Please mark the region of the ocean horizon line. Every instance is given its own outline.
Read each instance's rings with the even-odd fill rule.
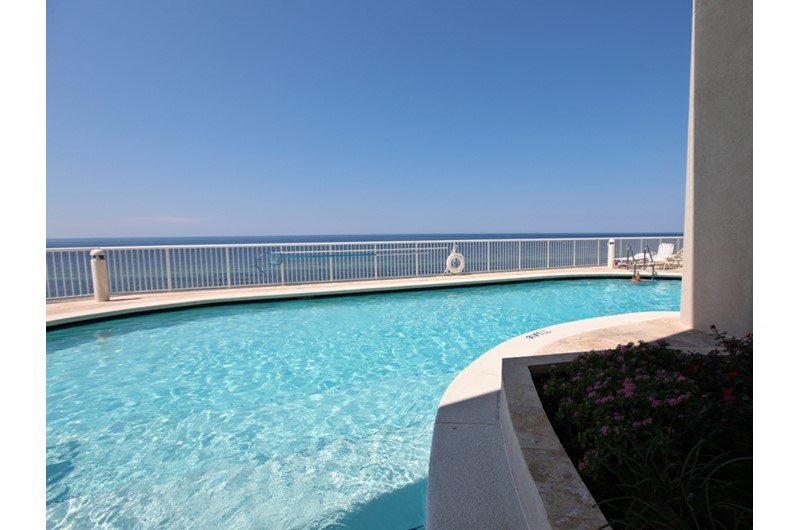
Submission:
[[[141,236],[119,237],[76,237],[46,238],[46,248],[82,247],[93,246],[132,246],[187,245],[251,244],[294,243],[310,243],[314,242],[329,243],[380,241],[417,240],[421,241],[447,239],[465,240],[470,239],[534,239],[583,238],[628,237],[683,237],[683,232],[673,231],[658,232],[516,232],[500,233],[494,232],[480,233],[476,232],[464,233],[399,233],[377,234],[331,234],[255,236],[251,235],[237,236]]]

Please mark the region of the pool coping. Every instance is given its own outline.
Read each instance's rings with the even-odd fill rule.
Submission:
[[[582,352],[612,348],[619,344],[664,339],[676,348],[694,351],[708,351],[715,346],[713,335],[680,325],[678,312],[646,312],[587,319],[534,330],[504,342],[479,357],[456,377],[443,395],[436,418],[430,455],[427,500],[426,530],[499,528],[518,529],[579,529],[600,528],[604,520],[556,437],[540,405],[530,374],[530,366],[568,361]]]
[[[624,278],[632,276],[629,270],[604,267],[553,269],[541,271],[507,272],[491,272],[460,275],[447,275],[432,277],[355,281],[347,282],[204,290],[194,290],[154,293],[135,293],[112,296],[109,302],[96,302],[91,298],[70,299],[49,301],[46,305],[46,328],[50,329],[150,312],[181,309],[200,306],[333,296],[340,296],[422,289],[464,287],[490,284],[565,279]],[[680,270],[657,271],[657,277],[664,279],[681,279]]]

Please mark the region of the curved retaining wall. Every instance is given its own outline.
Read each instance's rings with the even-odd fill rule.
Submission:
[[[429,467],[426,526],[427,530],[504,528],[511,529],[569,529],[598,528],[606,522],[565,453],[542,408],[530,375],[530,367],[569,361],[582,352],[612,348],[619,344],[666,339],[674,348],[700,351],[713,349],[715,345],[712,336],[680,325],[678,312],[649,312],[588,319],[540,329],[510,339],[482,355],[455,378],[441,400],[434,428]]]

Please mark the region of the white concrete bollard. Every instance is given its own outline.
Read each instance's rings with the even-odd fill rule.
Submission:
[[[615,254],[615,239],[609,239],[608,244],[608,254],[607,263],[609,268],[615,268],[615,261],[616,263]]]
[[[96,302],[100,302],[109,301],[109,295],[108,276],[104,250],[99,249],[95,249],[90,252],[91,258],[91,264],[92,278],[94,290],[94,298]]]

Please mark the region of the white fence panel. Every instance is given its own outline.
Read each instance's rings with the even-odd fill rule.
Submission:
[[[575,239],[516,239],[306,243],[105,248],[110,294],[138,293],[316,283],[437,276],[448,274],[447,263],[452,251],[464,256],[463,274],[603,266],[607,264],[608,238],[579,238]],[[93,296],[90,248],[47,249],[47,300]],[[635,254],[648,249],[655,254],[660,243],[673,243],[676,252],[683,248],[684,237],[647,237],[643,238],[615,238],[615,258],[622,259],[629,253]]]

